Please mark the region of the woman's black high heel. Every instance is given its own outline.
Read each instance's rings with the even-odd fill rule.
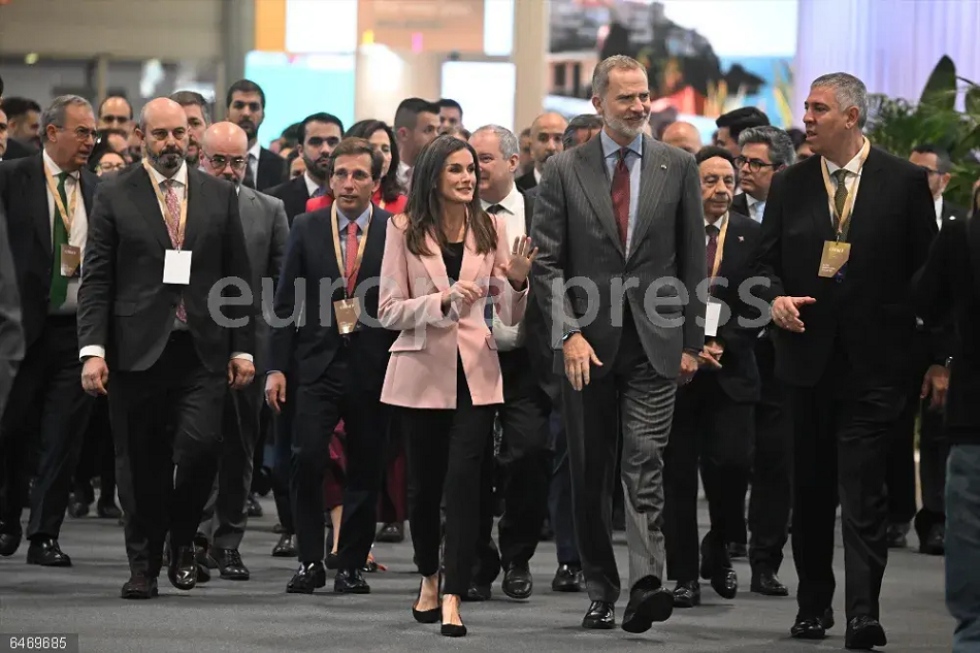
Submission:
[[[441,623],[441,635],[448,637],[464,637],[467,633],[467,629],[465,625],[460,625]],[[440,619],[441,621],[441,614]]]
[[[424,583],[424,579],[420,582],[419,599],[412,605],[412,613],[414,618],[418,623],[429,624],[438,623],[441,619],[441,603],[435,608],[429,610],[421,611],[416,609],[419,603],[421,597],[422,587]]]

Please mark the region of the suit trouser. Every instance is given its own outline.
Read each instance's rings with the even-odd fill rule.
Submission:
[[[156,577],[160,571],[165,538],[169,529],[171,549],[175,550],[192,544],[217,471],[222,436],[221,423],[227,389],[226,371],[213,372],[204,367],[196,352],[192,335],[186,331],[173,331],[159,359],[145,371],[113,371],[109,399],[112,427],[116,448],[116,469],[119,494],[124,514],[126,548],[132,572]]]
[[[712,372],[703,370],[697,373],[691,383],[678,390],[669,441],[664,454],[664,529],[668,578],[681,582],[697,581],[698,577],[699,547],[697,510],[699,462],[709,509],[711,528],[705,540],[717,547],[722,547],[721,556],[728,557],[723,548],[740,526],[744,501],[738,493],[732,491],[733,485],[747,474],[750,464],[754,423],[754,404],[733,402],[722,389]]]
[[[915,427],[920,405],[920,386],[923,374],[916,374],[917,380],[911,390],[906,389],[907,395],[904,407],[889,436],[890,443],[887,458],[886,482],[888,502],[888,519],[891,524],[907,526],[915,515],[917,507],[916,498],[915,439]]]
[[[441,506],[445,497],[445,543],[444,562],[445,570],[444,593],[462,596],[468,591],[476,557],[476,549],[480,525],[481,475],[488,441],[492,440],[493,421],[498,405],[473,406],[461,360],[457,359],[457,385],[456,406],[455,410],[398,408],[399,422],[406,439],[409,480],[409,511],[410,529],[419,572],[425,577],[438,573],[441,526]]]
[[[100,479],[100,494],[99,501],[114,504],[116,491],[114,446],[112,438],[111,425],[109,414],[108,399],[105,395],[94,398],[90,417],[83,440],[83,444],[74,476],[75,482],[76,501],[83,501],[88,504],[95,500],[90,480],[98,475]],[[77,496],[80,491],[84,496]]]
[[[293,431],[293,419],[296,403],[292,398],[292,393],[287,393],[287,400],[281,407],[279,414],[274,416],[272,425],[275,442],[275,461],[272,474],[273,484],[273,494],[280,523],[285,534],[295,534],[295,529],[290,494],[290,483]],[[293,387],[296,377],[291,373],[285,373],[287,389]],[[264,389],[265,380],[261,379],[261,383]]]
[[[549,492],[549,513],[555,538],[557,561],[559,565],[581,566],[581,561],[576,540],[575,531],[570,468],[566,432],[560,406],[551,413],[550,423],[555,445],[552,477]]]
[[[323,477],[330,460],[329,445],[338,423],[342,418],[347,438],[347,473],[338,551],[340,568],[359,569],[365,565],[374,539],[377,504],[383,466],[383,452],[391,410],[379,401],[380,388],[365,388],[361,383],[349,350],[343,345],[322,375],[310,383],[299,382],[294,392],[296,405],[293,417],[293,435],[290,483],[290,494],[300,563],[322,561],[326,557]]]
[[[783,560],[783,553],[788,537],[789,522],[793,500],[792,457],[793,427],[785,385],[775,377],[775,350],[770,338],[764,337],[757,340],[755,350],[761,381],[761,397],[755,408],[755,429],[752,468],[752,491],[749,499],[748,524],[751,535],[749,541],[749,558],[752,569],[766,569],[777,574]]]
[[[798,597],[799,615],[806,617],[821,616],[831,605],[836,585],[833,564],[838,497],[841,510],[845,565],[845,602],[847,619],[865,615],[878,619],[880,590],[887,559],[887,540],[888,503],[885,484],[889,438],[903,407],[907,386],[899,383],[889,386],[860,382],[839,346],[836,344],[825,373],[814,387],[793,387],[789,389],[794,427],[794,504],[792,530],[793,556],[799,579]]]
[[[229,390],[225,402],[222,421],[222,441],[218,471],[209,500],[205,505],[199,530],[208,538],[216,549],[238,549],[243,538],[248,518],[246,504],[250,491],[253,469],[253,454],[259,438],[259,422],[264,392],[264,384],[259,376],[252,384],[240,390]]]
[[[39,453],[35,484],[30,495],[31,514],[27,530],[28,538],[48,537],[57,539],[65,516],[73,477],[84,440],[84,436],[94,400],[81,389],[81,365],[78,356],[77,326],[75,315],[48,316],[40,336],[27,350],[14,381],[0,426],[0,454],[4,467],[4,499],[0,517],[5,532],[21,532],[20,518],[30,477],[35,471],[31,462],[36,449]]]
[[[666,446],[671,424],[676,388],[676,381],[657,374],[642,347],[631,316],[626,312],[618,351],[614,359],[604,361],[602,376],[596,376],[597,368],[593,368],[591,382],[577,393],[565,378],[562,394],[572,480],[572,491],[577,539],[590,599],[615,603],[620,593],[620,579],[612,543],[612,495],[614,484],[621,481],[624,487],[630,587],[651,577],[659,581],[663,579],[664,543],[661,530],[664,501],[663,486],[663,451]],[[615,478],[618,441],[617,425],[621,420],[623,433],[622,479]]]

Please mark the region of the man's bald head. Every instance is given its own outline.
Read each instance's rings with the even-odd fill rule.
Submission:
[[[546,161],[554,155],[564,150],[562,138],[568,122],[561,114],[550,112],[538,116],[533,122],[531,128],[531,154],[537,171],[541,172]]]
[[[136,132],[142,141],[142,148],[145,157],[156,170],[166,177],[172,177],[182,166],[188,145],[188,126],[186,114],[181,106],[168,98],[157,98],[147,103],[140,112],[139,125]]]
[[[668,125],[662,134],[662,141],[665,143],[686,151],[692,154],[696,154],[702,147],[701,137],[699,131],[693,124],[687,122],[679,121]]]
[[[248,137],[245,131],[236,124],[229,122],[219,122],[214,124],[206,130],[203,136],[203,144],[202,169],[213,176],[220,177],[237,184],[243,181],[246,170],[248,146]]]

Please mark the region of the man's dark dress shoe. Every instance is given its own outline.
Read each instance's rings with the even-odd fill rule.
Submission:
[[[121,509],[111,501],[104,502],[100,500],[96,506],[97,512],[97,516],[102,519],[118,519],[122,517]]]
[[[67,509],[67,514],[71,517],[76,519],[84,517],[88,515],[90,510],[90,504],[84,501],[75,501],[73,498],[70,502]]]
[[[527,564],[522,565],[512,565],[506,572],[502,584],[502,590],[508,597],[518,600],[524,600],[530,598],[533,590],[533,579]]]
[[[376,537],[376,542],[393,543],[400,543],[404,541],[404,525],[401,523],[390,523],[382,526]]]
[[[72,565],[70,557],[61,551],[57,540],[46,537],[33,540],[30,544],[27,555],[27,563],[37,565],[51,567],[69,567]]]
[[[244,565],[239,551],[234,549],[213,549],[211,555],[217,564],[221,578],[226,580],[243,581],[249,580],[250,574],[248,568]]]
[[[675,608],[692,608],[701,604],[701,597],[700,584],[696,581],[687,581],[689,582],[678,583],[673,591],[673,604]]]
[[[647,631],[653,623],[666,621],[672,615],[674,604],[674,595],[657,581],[656,588],[652,585],[645,586],[639,583],[631,590],[630,598],[623,616],[622,629],[631,633],[641,633]]]
[[[556,592],[582,592],[585,584],[580,566],[575,566],[563,564],[558,567],[552,583],[552,590]]]
[[[334,584],[334,592],[338,593],[357,594],[369,594],[371,590],[361,573],[360,569],[355,568],[353,569],[342,569],[337,572]]]
[[[906,535],[907,525],[899,524],[890,524],[888,527],[886,537],[888,549],[902,549],[907,547],[907,539]]]
[[[713,537],[711,532],[701,542],[701,556],[700,575],[702,579],[709,580],[712,587],[719,596],[726,599],[732,599],[737,595],[738,587],[737,575],[732,566],[730,555],[726,547]]]
[[[194,546],[181,546],[176,551],[171,553],[168,569],[168,577],[171,583],[175,588],[186,591],[193,589],[197,584],[200,565],[196,559]]]
[[[584,618],[583,617],[582,627],[588,629],[613,629],[615,626],[615,614],[613,604],[608,602],[600,601],[593,601]]]
[[[868,616],[860,616],[851,619],[847,625],[845,637],[845,648],[849,650],[871,650],[876,646],[885,646],[887,642],[885,631],[877,620]]]
[[[133,574],[129,580],[122,586],[121,593],[121,598],[126,599],[148,599],[158,597],[158,588],[157,579],[138,574]]]
[[[0,556],[8,557],[16,553],[20,545],[22,538],[22,532],[18,531],[13,533],[4,532],[0,532]]]
[[[478,602],[489,601],[492,596],[492,589],[490,584],[472,582],[466,594],[460,597],[462,602]]]
[[[261,518],[263,515],[263,510],[254,493],[250,493],[246,501],[247,516],[250,518]]]
[[[920,537],[919,551],[924,554],[931,555],[940,556],[944,555],[945,528],[943,523],[932,525],[925,537]]]
[[[815,640],[824,639],[826,635],[826,631],[830,629],[834,626],[834,619],[832,610],[828,608],[822,616],[810,616],[798,615],[795,622],[790,631],[793,638],[800,639]]]
[[[789,592],[787,587],[781,583],[775,573],[767,569],[759,569],[753,572],[750,588],[751,592],[761,594],[767,596],[777,596],[781,597],[788,596]]]
[[[291,534],[282,534],[278,542],[273,549],[271,555],[274,557],[296,557],[297,553],[295,535]]]
[[[321,561],[301,563],[301,565],[287,585],[287,593],[299,593],[312,594],[315,589],[321,588],[326,585],[326,571]]]

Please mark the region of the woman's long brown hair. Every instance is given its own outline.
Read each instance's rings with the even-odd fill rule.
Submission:
[[[467,206],[468,216],[467,228],[472,230],[478,254],[486,254],[495,251],[497,243],[497,235],[493,219],[483,210],[479,197],[479,167],[475,150],[466,142],[448,135],[441,135],[424,147],[418,156],[413,174],[405,213],[409,219],[406,231],[407,249],[416,256],[428,256],[434,254],[427,248],[426,237],[430,233],[443,249],[447,242],[440,223],[442,215],[443,201],[440,190],[440,183],[446,159],[453,154],[466,148],[472,156],[476,171],[474,194]]]

